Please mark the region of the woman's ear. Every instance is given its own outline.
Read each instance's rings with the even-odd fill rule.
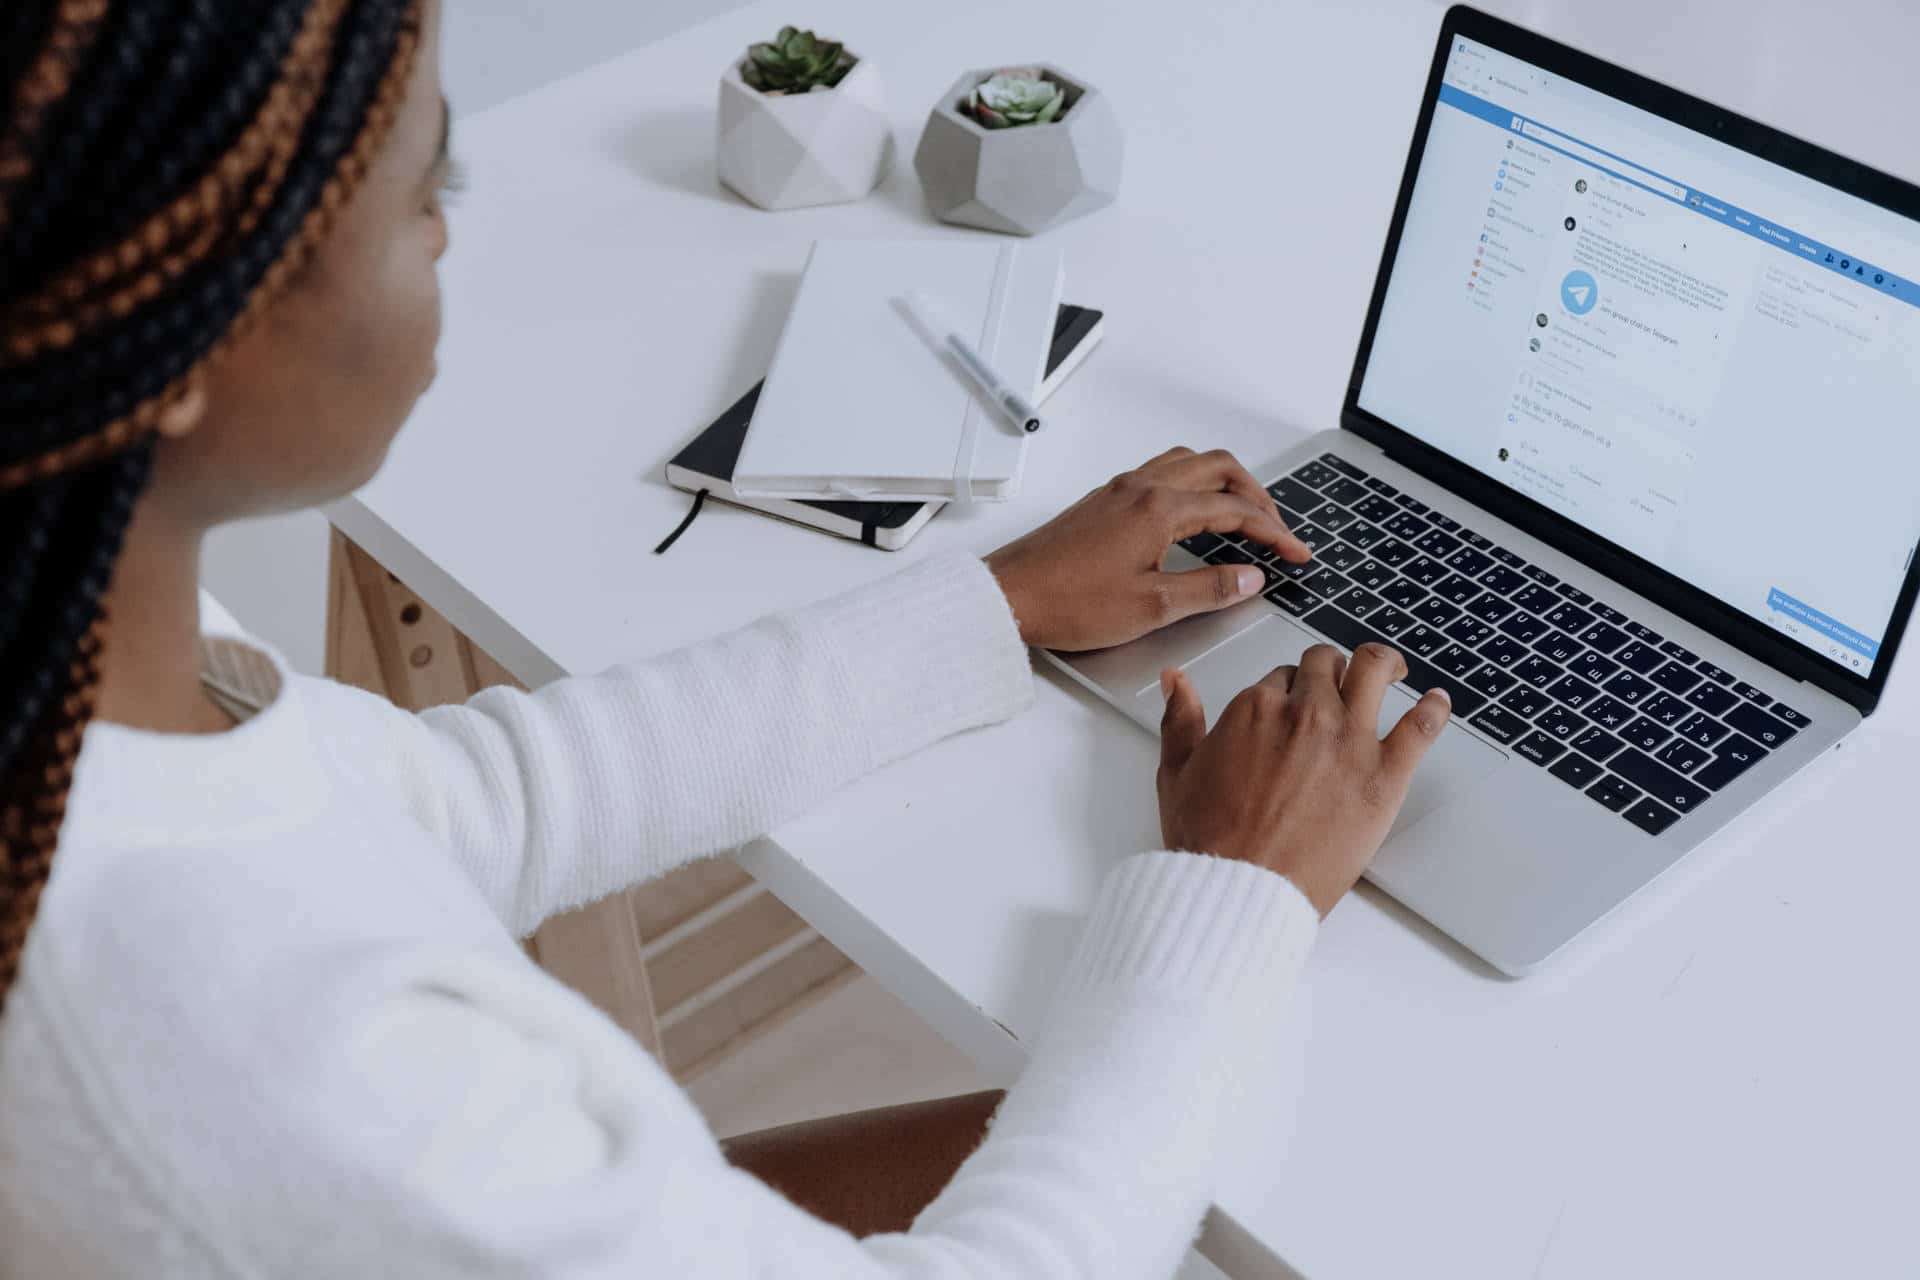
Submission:
[[[198,377],[194,377],[182,395],[160,413],[156,423],[156,432],[164,439],[180,439],[194,431],[206,416],[207,400],[203,381]]]

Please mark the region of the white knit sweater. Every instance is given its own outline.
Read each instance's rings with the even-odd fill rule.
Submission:
[[[7,1276],[1099,1277],[1169,1277],[1209,1200],[1211,1158],[1238,1080],[1267,1072],[1270,1035],[1317,928],[1314,911],[1288,882],[1247,865],[1181,853],[1117,859],[1058,992],[1056,1011],[982,1146],[910,1233],[855,1241],[728,1166],[698,1113],[658,1065],[590,1006],[532,966],[514,943],[549,915],[762,834],[867,771],[952,733],[1011,716],[1031,699],[1028,661],[996,582],[977,560],[941,559],[831,601],[674,654],[524,695],[502,689],[417,717],[345,686],[290,675],[268,710],[222,736],[165,736],[99,723],[88,732],[57,860],[0,1032],[0,1272]]]

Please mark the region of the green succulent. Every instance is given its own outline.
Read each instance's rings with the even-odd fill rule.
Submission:
[[[994,129],[1049,123],[1057,119],[1067,108],[1066,92],[1063,86],[1047,78],[1043,70],[1036,67],[1002,69],[976,87],[962,106],[965,112],[984,127]]]
[[[785,25],[773,41],[750,45],[742,76],[753,88],[769,94],[793,94],[836,87],[858,61],[841,43],[821,39],[812,31]]]

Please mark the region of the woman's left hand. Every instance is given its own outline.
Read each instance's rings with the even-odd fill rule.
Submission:
[[[1287,561],[1305,563],[1312,551],[1288,530],[1269,494],[1233,456],[1222,449],[1204,454],[1177,447],[1110,481],[1043,526],[986,557],[1007,597],[1024,639],[1030,645],[1066,651],[1083,651],[1121,644],[1183,618],[1228,607],[1261,592],[1263,574],[1252,565],[1217,565],[1181,572],[1164,571],[1161,562],[1170,544],[1199,532],[1238,533],[1276,549]]]

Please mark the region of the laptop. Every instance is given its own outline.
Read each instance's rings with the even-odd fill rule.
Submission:
[[[1920,189],[1470,8],[1446,14],[1339,423],[1272,462],[1261,478],[1316,558],[1299,567],[1239,538],[1199,534],[1169,551],[1168,567],[1251,562],[1267,571],[1266,596],[1105,652],[1048,655],[1065,672],[1152,732],[1161,718],[1160,669],[1184,667],[1214,716],[1244,687],[1316,643],[1394,645],[1411,670],[1382,709],[1383,734],[1427,687],[1447,688],[1454,708],[1368,878],[1505,974],[1531,972],[1856,728],[1876,707],[1915,601],[1920,516]]]

